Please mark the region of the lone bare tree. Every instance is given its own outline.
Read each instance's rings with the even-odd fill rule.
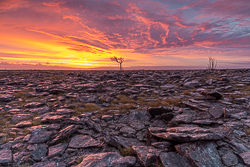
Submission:
[[[216,69],[217,65],[217,60],[216,62],[215,58],[209,57],[209,62],[207,66],[208,71],[209,70],[213,70]]]
[[[120,66],[120,70],[122,70],[122,63],[124,62],[124,58],[120,57],[121,58],[117,58],[116,56],[112,57],[111,56],[111,61],[115,61],[120,64],[119,68]]]

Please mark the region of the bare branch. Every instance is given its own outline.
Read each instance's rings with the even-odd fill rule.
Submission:
[[[120,70],[122,70],[122,63],[124,62],[124,58],[120,57],[121,58],[117,58],[115,55],[114,57],[110,57],[111,59],[111,61],[115,61],[120,64]]]
[[[216,69],[217,65],[217,60],[216,62],[215,58],[209,57],[209,62],[207,66],[208,71],[209,70],[213,70]]]

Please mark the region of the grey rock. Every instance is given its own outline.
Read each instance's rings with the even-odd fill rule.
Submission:
[[[243,160],[244,164],[248,167],[250,167],[250,151],[246,152],[244,152],[240,154],[239,155],[242,160]]]
[[[102,120],[107,121],[109,121],[113,119],[113,116],[111,115],[103,115],[102,118]]]
[[[212,106],[209,110],[209,113],[215,118],[217,119],[223,116],[224,112],[224,108],[222,106],[218,105],[216,105]]]
[[[151,127],[150,129],[149,127],[149,132],[154,136],[168,140],[172,141],[185,142],[195,141],[202,140],[218,140],[224,138],[224,135],[216,132],[212,129],[208,129],[197,127],[182,127],[166,128],[168,129],[163,128]]]
[[[90,136],[86,135],[77,135],[73,137],[70,142],[69,145],[70,148],[81,148],[94,147],[98,147],[101,143],[94,139]]]
[[[32,126],[32,125],[31,121],[23,121],[17,124],[16,125],[17,128],[21,128],[28,127]]]
[[[172,120],[173,121],[174,121],[181,124],[184,123],[192,123],[192,122],[196,117],[196,112],[192,110],[183,110],[178,112],[179,114],[175,116]]]
[[[14,98],[14,96],[13,95],[5,94],[1,94],[0,97],[0,101],[3,102],[9,102],[13,100]]]
[[[224,167],[224,166],[221,161],[221,159],[216,148],[216,144],[213,142],[205,142],[197,141],[199,142],[189,143],[185,143],[180,145],[176,145],[175,147],[178,153],[186,157],[191,160],[193,164],[194,164],[198,167],[204,167],[202,166],[211,167]]]
[[[54,136],[53,140],[48,144],[53,145],[57,143],[61,140],[65,138],[68,138],[74,133],[78,130],[79,126],[75,125],[70,125],[60,131],[58,135]]]
[[[66,118],[66,115],[48,115],[44,117],[43,117],[41,121],[41,123],[45,124],[46,123],[51,123],[49,124],[56,123],[61,123],[65,120],[63,119]]]
[[[36,108],[29,109],[28,108],[29,112],[34,113],[38,113],[38,115],[42,115],[43,114],[51,111],[51,108],[47,106],[42,107]]]
[[[161,151],[151,146],[132,146],[133,151],[135,152],[139,161],[141,165],[146,166],[148,166],[156,162],[158,158]]]
[[[161,141],[163,142],[155,142],[151,143],[152,146],[159,149],[168,150],[171,144],[172,143],[165,141]]]
[[[143,121],[141,122],[146,121],[147,121],[151,118],[150,117],[147,113],[147,111],[141,110],[132,110],[128,116],[124,116],[119,119],[119,122],[122,123],[129,123],[129,122],[134,120]]]
[[[56,114],[59,115],[71,114],[75,113],[75,111],[71,109],[57,109]]]
[[[61,156],[64,152],[68,145],[68,143],[60,143],[54,146],[49,147],[48,158],[52,158],[56,156]]]
[[[189,160],[185,157],[173,152],[162,152],[160,155],[160,159],[164,166],[165,167],[193,167],[190,164]]]
[[[32,165],[29,167],[66,167],[66,164],[63,162],[48,161],[44,161],[46,162],[39,162]]]
[[[141,121],[135,120],[130,122],[129,121],[129,125],[136,130],[140,130],[144,128],[145,128],[145,126]]]
[[[124,136],[129,137],[133,137],[136,132],[136,130],[128,126],[124,126],[126,127],[122,127],[120,130],[121,134]]]
[[[28,103],[23,107],[30,108],[35,108],[43,106],[44,104],[40,102],[30,102],[32,103]]]
[[[13,158],[12,155],[12,151],[7,149],[5,150],[0,150],[0,165],[7,165],[12,162]]]
[[[200,85],[198,81],[196,80],[192,80],[194,81],[186,82],[184,85],[185,87],[192,88],[198,87]]]
[[[222,158],[222,162],[227,166],[233,166],[237,164],[238,164],[238,160],[237,156],[233,153],[232,152],[228,152],[221,157]]]
[[[112,163],[112,167],[130,167],[134,166],[134,165],[136,162],[136,158],[132,156],[125,156],[127,157],[122,157],[113,161]]]
[[[241,142],[243,141],[230,140],[229,143],[230,147],[234,150],[234,152],[238,154],[246,152],[250,152],[250,146],[248,144]]]
[[[19,122],[23,120],[26,120],[32,118],[32,115],[30,114],[16,114],[15,116],[14,114],[11,120],[11,123],[14,123]]]
[[[102,130],[99,124],[98,124],[91,120],[86,120],[86,124],[95,131],[99,133],[103,131]]]
[[[107,152],[105,153],[100,153],[87,155],[87,156],[83,158],[82,162],[78,165],[75,167],[111,167],[114,160],[116,160],[122,157],[121,156],[121,155],[116,152]]]
[[[44,143],[50,139],[53,134],[53,132],[41,129],[37,129],[32,132],[28,142],[29,143],[31,144]]]
[[[117,136],[113,136],[108,133],[107,132],[104,138],[104,141],[108,144],[117,148],[125,147],[125,148],[129,147],[123,139]]]
[[[136,134],[136,138],[140,141],[146,141],[147,130],[145,128],[144,130],[138,131]]]
[[[32,159],[36,160],[34,161],[39,161],[43,159],[46,155],[48,150],[47,149],[46,147],[37,147],[35,150],[30,153]]]

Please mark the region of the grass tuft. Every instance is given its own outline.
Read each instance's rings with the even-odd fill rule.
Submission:
[[[129,147],[125,148],[119,148],[120,154],[125,157],[126,156],[136,156],[136,155],[133,149],[131,148],[133,147]]]

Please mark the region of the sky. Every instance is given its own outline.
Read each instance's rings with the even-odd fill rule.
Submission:
[[[123,68],[126,69],[206,69],[209,57],[214,58],[217,62],[217,68],[250,68],[250,0],[137,0],[0,0],[0,70],[5,69],[61,69],[118,69],[119,64],[111,60],[110,57],[124,57]]]

